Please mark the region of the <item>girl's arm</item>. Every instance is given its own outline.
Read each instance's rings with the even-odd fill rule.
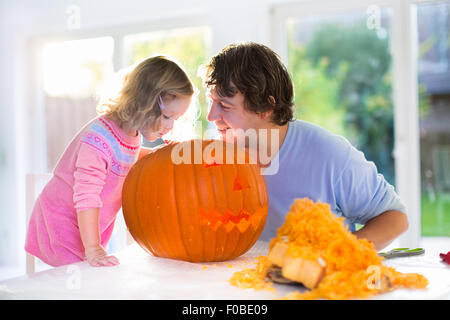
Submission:
[[[364,238],[370,241],[374,244],[376,250],[380,250],[388,245],[397,237],[408,229],[408,220],[406,214],[399,211],[389,210],[371,219],[360,229],[353,233],[359,238]]]
[[[80,211],[77,213],[79,227],[81,238],[85,251],[86,258],[89,264],[93,266],[113,266],[119,264],[119,262],[117,258],[113,256],[108,256],[106,252],[100,243],[99,216],[100,208],[93,208]]]

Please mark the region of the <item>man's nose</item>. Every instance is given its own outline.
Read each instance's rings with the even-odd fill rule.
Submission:
[[[217,104],[213,103],[212,102],[207,118],[208,121],[213,122],[220,119],[219,113],[218,110]]]

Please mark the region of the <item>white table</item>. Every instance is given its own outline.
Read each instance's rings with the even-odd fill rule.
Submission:
[[[218,263],[192,263],[155,257],[148,254],[135,243],[115,255],[120,259],[120,265],[113,267],[94,268],[83,262],[39,272],[30,276],[23,276],[0,282],[0,299],[181,299],[198,300],[209,299],[229,300],[256,299],[261,300],[278,298],[301,287],[275,285],[277,292],[238,288],[230,285],[228,281],[236,271],[252,267],[256,257],[260,255],[267,255],[268,242],[258,241],[248,253],[234,260]],[[386,260],[385,264],[393,267],[402,272],[414,272],[422,274],[429,279],[429,287],[424,290],[399,290],[375,296],[371,299],[450,299],[450,266],[440,262],[437,252],[429,252],[421,256]]]

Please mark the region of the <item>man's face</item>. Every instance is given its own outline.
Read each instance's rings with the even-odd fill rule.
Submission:
[[[254,129],[256,130],[264,128],[268,128],[268,120],[255,113],[246,110],[244,106],[245,100],[244,95],[239,92],[232,97],[224,97],[219,95],[214,88],[208,91],[208,97],[210,101],[210,109],[207,117],[208,121],[214,122],[221,136],[222,140],[232,139],[234,140],[228,142],[232,142],[241,134],[249,129]]]

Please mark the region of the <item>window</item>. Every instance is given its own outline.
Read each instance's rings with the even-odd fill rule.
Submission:
[[[416,7],[418,35],[417,42],[418,48],[419,98],[420,150],[421,174],[421,233],[425,236],[450,236],[450,103],[450,49],[449,45],[450,33],[450,1],[420,4]]]
[[[394,138],[393,103],[391,96],[391,74],[390,29],[391,12],[387,9],[379,9],[379,20],[370,21],[366,12],[356,10],[336,13],[309,15],[302,18],[288,18],[285,25],[287,35],[288,57],[288,68],[294,81],[297,118],[315,123],[347,138],[356,147],[364,153],[367,159],[374,162],[379,170],[391,184],[395,184],[395,165],[393,156]]]
[[[380,1],[363,0],[356,2],[347,0],[338,2],[324,0],[319,2],[311,1],[278,5],[273,8],[271,38],[272,46],[287,63],[296,85],[297,117],[314,122],[348,138],[355,146],[363,151],[368,159],[374,161],[379,170],[396,189],[408,209],[409,229],[398,240],[398,246],[408,246],[419,245],[421,235],[434,236],[449,236],[450,225],[449,206],[449,111],[449,1]]]
[[[53,170],[58,160],[73,137],[87,122],[96,116],[96,110],[97,98],[104,80],[113,73],[113,39],[108,37],[46,43],[43,47],[42,58],[43,87],[46,131],[47,161],[47,170]]]
[[[208,125],[206,118],[207,114],[207,104],[205,90],[198,72],[199,66],[207,61],[210,51],[210,44],[211,32],[209,27],[193,27],[191,28],[173,29],[128,35],[124,38],[125,60],[127,65],[133,64],[140,60],[152,55],[161,54],[167,55],[175,58],[184,68],[198,91],[197,99],[184,117],[176,123],[173,130],[168,138],[175,140],[184,140],[197,138],[201,138]],[[144,140],[144,145],[153,146],[163,141],[159,140],[152,143]]]

